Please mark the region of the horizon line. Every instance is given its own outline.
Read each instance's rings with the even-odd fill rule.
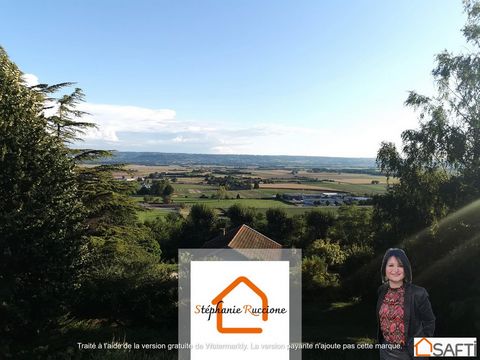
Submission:
[[[344,156],[335,156],[313,155],[290,155],[274,154],[276,155],[268,154],[233,154],[203,153],[198,153],[178,152],[156,151],[141,151],[123,150],[101,149],[94,149],[96,150],[109,151],[113,153],[147,153],[152,154],[156,153],[159,154],[182,155],[197,155],[220,156],[252,156],[275,157],[298,157],[321,158],[349,159],[357,159],[376,160],[376,157],[366,157]],[[75,148],[81,150],[88,150],[86,149]]]

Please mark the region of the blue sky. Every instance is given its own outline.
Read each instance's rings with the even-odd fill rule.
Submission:
[[[86,92],[87,100],[81,107],[93,114],[86,119],[97,123],[99,129],[87,133],[81,146],[132,151],[374,157],[382,140],[399,142],[401,131],[418,125],[415,114],[403,106],[409,89],[432,95],[433,85],[430,73],[434,65],[434,55],[445,49],[455,52],[468,51],[460,32],[465,20],[460,0],[344,1],[309,0],[299,1],[267,0],[216,0],[56,1],[18,1],[2,1],[0,17],[0,44],[32,82],[51,83],[74,81]]]

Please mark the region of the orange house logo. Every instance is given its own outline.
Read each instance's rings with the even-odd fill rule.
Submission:
[[[221,333],[262,333],[262,328],[248,327],[230,327],[228,328],[223,326],[223,314],[222,310],[223,306],[223,298],[226,296],[240,284],[242,283],[249,287],[255,294],[259,296],[262,302],[262,309],[268,308],[268,300],[266,294],[261,290],[252,282],[248,278],[244,276],[240,276],[229,285],[212,300],[212,304],[217,306],[218,310],[219,310],[216,314],[216,320],[217,330]],[[263,311],[262,316],[262,320],[267,322],[268,318],[268,313]]]
[[[414,346],[415,350],[415,356],[420,357],[429,357],[433,351],[433,345],[429,340],[424,337],[418,341],[417,342]]]

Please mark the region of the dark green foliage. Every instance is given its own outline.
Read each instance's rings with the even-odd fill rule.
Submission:
[[[217,194],[212,194],[212,198],[222,199],[226,199],[228,198],[228,194],[227,190],[225,186],[221,185],[218,189],[216,193]]]
[[[139,195],[144,195],[142,196],[149,195],[150,197],[150,190],[147,186],[143,185],[138,189],[136,194]]]
[[[338,274],[331,273],[327,271],[327,265],[325,259],[317,255],[313,255],[304,258],[302,261],[302,280],[303,296],[307,298],[311,296],[321,296],[324,300],[327,288],[334,288],[339,286],[339,281]]]
[[[177,281],[172,266],[157,263],[153,258],[149,258],[137,247],[125,247],[121,252],[117,250],[114,263],[95,265],[82,279],[82,285],[78,291],[78,298],[74,305],[75,313],[80,316],[99,318],[106,318],[112,321],[120,321],[132,324],[158,324],[168,319],[172,320],[176,318]]]
[[[207,175],[205,179],[206,183],[212,185],[217,185],[220,187],[224,187],[225,190],[249,190],[253,187],[252,183],[254,179],[248,178],[238,177],[230,175],[222,177],[215,176],[211,175]]]
[[[150,189],[150,195],[157,196],[161,196],[163,192],[165,186],[165,182],[164,180],[160,181],[158,180],[156,180],[152,182]]]
[[[144,224],[151,229],[154,237],[160,246],[162,251],[162,257],[166,260],[177,259],[179,245],[182,234],[182,230],[184,222],[183,218],[177,214],[171,213],[164,218],[158,217],[152,221],[148,221]]]
[[[331,239],[338,240],[343,246],[349,246],[355,244],[371,244],[372,238],[372,208],[353,206],[355,205],[346,206],[344,205],[339,208],[335,222],[335,223],[330,232]]]
[[[160,262],[161,250],[160,245],[150,227],[137,223],[136,206],[128,196],[132,191],[132,186],[129,182],[115,181],[111,173],[115,168],[108,165],[78,169],[78,178],[81,197],[88,211],[87,218],[89,240],[82,253],[83,266],[80,275],[77,296],[73,304],[74,313],[78,316],[87,317],[104,317],[114,321],[136,322],[141,321],[151,321],[156,322],[171,317],[174,310],[175,284],[171,269],[162,266]]]
[[[79,248],[81,244],[82,225],[84,210],[78,198],[74,164],[61,140],[48,131],[47,121],[41,114],[44,98],[39,92],[27,88],[21,79],[21,73],[9,59],[4,50],[0,48],[0,240],[0,352],[6,354],[28,349],[38,334],[55,325],[55,318],[67,304],[75,279]]]
[[[266,214],[267,223],[265,231],[267,235],[277,242],[283,245],[287,244],[290,241],[291,237],[295,232],[294,224],[294,220],[288,216],[285,210],[280,208],[267,209]]]
[[[176,284],[175,267],[160,264],[161,248],[150,228],[137,223],[136,205],[128,196],[137,190],[131,183],[113,180],[112,171],[122,169],[120,165],[88,167],[76,166],[75,161],[91,158],[106,152],[91,150],[70,150],[64,145],[75,138],[87,124],[75,120],[83,114],[74,108],[83,98],[82,90],[76,89],[72,95],[66,95],[57,100],[60,109],[54,117],[45,118],[42,114],[47,94],[67,84],[29,89],[20,80],[20,73],[1,49],[0,92],[0,222],[0,320],[0,354],[31,357],[31,350],[47,342],[58,326],[58,320],[68,312],[72,316],[88,318],[103,317],[110,321],[158,323],[175,315]],[[174,189],[164,185],[163,196],[170,196]]]
[[[354,244],[344,249],[346,257],[345,261],[339,269],[339,274],[342,280],[342,289],[345,295],[351,297],[356,297],[360,295],[366,295],[371,296],[375,293],[375,289],[379,283],[375,280],[380,279],[378,272],[378,268],[380,265],[375,260],[375,253],[372,245],[362,244]],[[373,266],[368,267],[368,264],[375,264]],[[365,270],[365,267],[367,267],[370,271]]]
[[[47,126],[50,132],[55,135],[65,143],[70,143],[80,140],[79,135],[84,134],[86,129],[96,127],[94,123],[80,121],[76,120],[89,113],[76,109],[78,104],[84,101],[85,96],[81,88],[75,88],[73,92],[69,94],[65,94],[59,98],[49,96],[74,85],[76,83],[66,82],[53,85],[41,84],[31,87],[31,89],[41,94],[45,100],[44,103],[44,109],[51,109],[56,107],[56,111],[53,115],[46,117],[47,122]],[[99,150],[94,150],[70,149],[70,151],[78,161],[90,160],[102,156],[110,156],[109,151]]]
[[[309,247],[306,251],[306,256],[318,256],[323,259],[326,265],[325,270],[328,271],[328,267],[332,267],[345,263],[346,255],[339,244],[340,243],[333,242],[329,240],[315,240]]]
[[[171,196],[174,192],[174,187],[170,184],[168,180],[154,180],[152,183],[150,188],[143,186],[137,191],[137,195],[146,195],[159,196],[163,198],[164,203],[170,203]]]
[[[257,227],[258,217],[259,213],[256,212],[254,208],[245,207],[240,204],[234,204],[227,210],[225,215],[230,219],[231,226],[236,227],[245,224],[251,227]]]
[[[180,244],[180,248],[201,248],[206,241],[210,240],[221,233],[217,217],[214,210],[202,204],[194,204],[185,222],[182,227],[181,233]]]
[[[468,17],[463,33],[471,46],[469,53],[457,55],[445,51],[436,56],[436,66],[432,72],[438,92],[430,97],[411,92],[405,104],[420,111],[420,129],[407,130],[402,133],[403,146],[401,154],[392,143],[383,143],[377,155],[377,162],[381,170],[388,176],[394,176],[400,179],[399,183],[390,187],[387,200],[377,199],[375,215],[377,224],[384,223],[385,227],[379,229],[380,242],[385,243],[390,234],[398,239],[434,224],[451,211],[468,203],[480,196],[480,104],[478,100],[480,85],[480,39],[478,10],[479,4],[475,1],[465,1],[465,10]]]
[[[479,234],[480,160],[480,105],[478,96],[480,89],[480,3],[468,0],[464,2],[468,20],[463,32],[471,47],[466,54],[455,55],[446,51],[436,56],[436,67],[432,72],[437,88],[436,95],[429,97],[411,92],[405,104],[420,111],[420,124],[418,129],[403,131],[402,136],[403,143],[402,154],[391,143],[383,143],[378,153],[377,162],[385,174],[399,178],[399,182],[391,187],[385,196],[376,197],[374,203],[375,244],[380,254],[384,248],[400,243],[407,251],[414,271],[413,281],[428,288],[434,310],[437,315],[437,334],[448,336],[464,336],[480,332],[480,310],[477,305],[480,301],[478,272],[474,264],[478,263],[480,245]],[[376,259],[361,271],[361,278],[374,277]]]
[[[133,225],[137,222],[136,211],[136,204],[127,196],[133,192],[133,185],[128,182],[114,180],[112,174],[112,170],[119,170],[118,166],[101,165],[101,166],[77,168],[77,178],[79,185],[79,192],[83,203],[88,211],[89,232],[95,235],[97,231],[102,231],[102,228],[111,225]]]
[[[162,196],[165,198],[169,198],[174,192],[174,188],[171,184],[167,183],[165,186],[164,191],[163,189]]]
[[[314,210],[309,212],[305,213],[305,233],[303,247],[305,248],[310,245],[311,242],[317,239],[326,239],[328,231],[335,221],[335,215],[331,212],[318,210]]]

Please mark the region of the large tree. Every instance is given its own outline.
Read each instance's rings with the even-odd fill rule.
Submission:
[[[63,141],[49,131],[43,111],[45,98],[41,93],[26,86],[22,79],[22,73],[9,59],[5,51],[0,47],[0,290],[0,353],[7,354],[19,351],[54,323],[55,317],[66,303],[70,291],[74,285],[75,266],[81,241],[83,208],[78,198],[73,162]]]
[[[467,23],[463,29],[463,33],[469,45],[469,52],[457,55],[444,51],[436,56],[436,66],[432,72],[436,86],[436,94],[432,96],[421,95],[413,91],[408,96],[405,104],[418,110],[420,115],[420,125],[418,129],[407,130],[402,133],[403,146],[400,152],[393,143],[383,143],[378,153],[377,162],[384,173],[399,179],[399,183],[391,186],[389,193],[386,197],[377,198],[376,217],[382,225],[381,231],[401,237],[433,224],[450,212],[468,203],[480,196],[480,4],[476,1],[466,0],[464,4],[467,15]]]
[[[479,332],[480,277],[476,268],[480,254],[480,36],[480,2],[468,0],[464,2],[467,19],[463,32],[468,45],[466,52],[458,55],[445,51],[437,55],[435,67],[432,72],[437,88],[433,97],[410,92],[406,104],[418,110],[420,114],[420,125],[418,129],[404,131],[402,135],[403,143],[401,153],[392,143],[384,143],[379,150],[377,160],[380,167],[387,175],[399,178],[386,195],[375,198],[374,215],[377,245],[381,248],[399,244],[407,250],[416,274],[416,282],[428,287],[436,313],[440,314],[437,324],[438,332],[448,336]],[[364,292],[374,293],[370,280],[372,275],[378,271],[376,263],[374,268],[367,266],[352,276],[349,283],[365,284]]]

